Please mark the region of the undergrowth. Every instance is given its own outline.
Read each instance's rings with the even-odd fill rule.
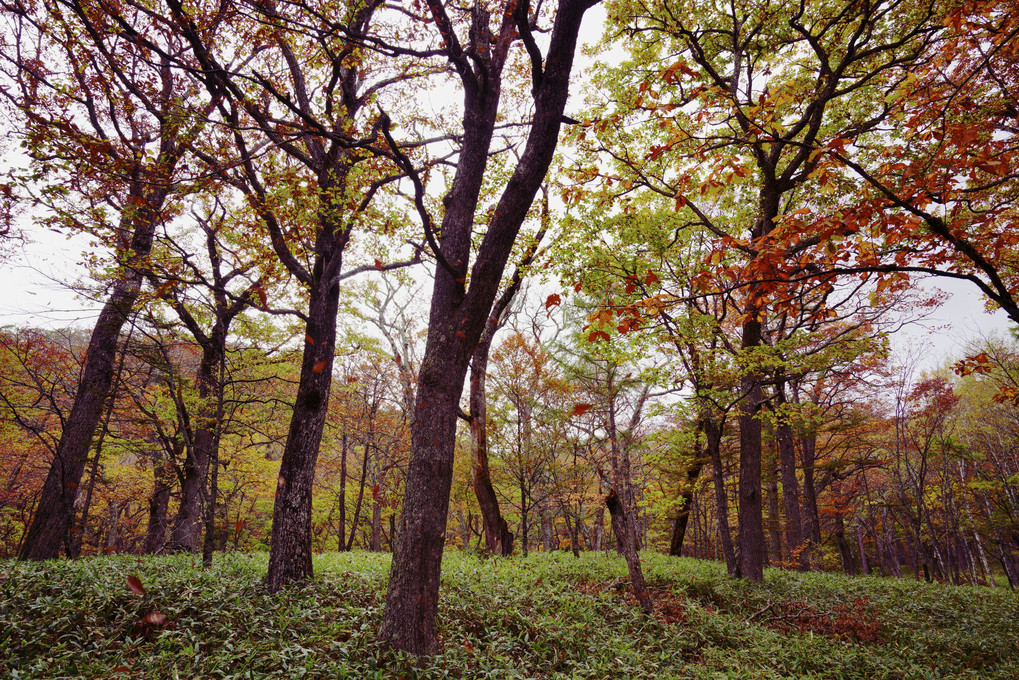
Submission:
[[[266,555],[219,555],[212,569],[204,570],[189,556],[146,557],[118,556],[43,563],[0,562],[0,677],[14,679],[101,678],[257,679],[262,678],[709,678],[998,678],[1011,680],[1019,675],[1019,596],[1005,589],[955,587],[902,580],[769,570],[763,585],[731,580],[719,564],[645,554],[645,571],[657,607],[654,618],[642,617],[630,594],[623,560],[602,555],[534,554],[528,558],[490,559],[451,551],[444,560],[440,613],[441,653],[421,662],[379,648],[374,639],[382,617],[389,556],[365,553],[329,554],[316,557],[314,582],[270,596],[262,589]]]

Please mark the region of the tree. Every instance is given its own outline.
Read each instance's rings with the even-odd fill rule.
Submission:
[[[278,480],[267,583],[271,590],[312,577],[311,536],[313,482],[333,377],[340,285],[343,280],[363,272],[394,269],[421,261],[418,247],[407,261],[358,265],[344,270],[344,257],[354,232],[374,220],[385,222],[373,205],[378,193],[400,176],[377,143],[381,130],[390,126],[388,116],[372,112],[370,105],[384,89],[419,74],[417,67],[363,47],[376,39],[376,13],[384,4],[376,0],[344,6],[336,18],[321,22],[319,16],[334,15],[338,9],[329,4],[285,5],[254,3],[250,8],[257,20],[253,24],[242,14],[235,25],[232,8],[217,6],[195,10],[175,0],[167,2],[193,53],[210,96],[223,100],[221,115],[230,127],[240,162],[233,180],[254,207],[278,259],[308,293],[307,311],[298,313],[305,324],[305,341],[300,380]],[[258,59],[241,63],[215,37],[224,29],[253,42]],[[257,161],[261,144],[245,133],[249,124],[287,157],[260,169]],[[293,236],[304,230],[306,262],[302,261]],[[266,181],[280,171],[281,186]],[[395,145],[388,151],[407,159]],[[302,200],[308,200],[313,209],[305,213]]]
[[[435,255],[437,262],[430,309],[428,333],[416,394],[417,406],[412,428],[412,449],[407,486],[390,577],[380,637],[391,646],[424,655],[436,649],[435,622],[442,551],[448,507],[459,399],[470,358],[484,329],[516,236],[551,162],[565,108],[577,36],[584,13],[595,0],[562,0],[558,3],[547,51],[543,60],[532,35],[540,17],[532,16],[529,2],[499,4],[492,13],[480,3],[465,11],[431,0],[427,8],[442,40],[440,50],[458,76],[464,93],[463,136],[453,182],[443,201],[445,208]],[[520,37],[531,59],[534,112],[528,125],[526,146],[500,196],[470,265],[479,197],[496,122],[504,68],[511,46]],[[417,187],[418,206],[428,231],[433,220],[424,210],[421,186]],[[453,19],[467,25],[459,30]]]
[[[188,174],[182,161],[205,125],[205,111],[186,104],[195,92],[187,77],[171,71],[169,59],[130,39],[111,16],[85,3],[59,1],[30,7],[6,4],[18,45],[3,49],[7,98],[22,118],[25,146],[34,166],[23,188],[33,192],[49,213],[44,220],[53,226],[93,234],[113,247],[113,263],[107,275],[109,294],[92,331],[85,366],[20,557],[35,560],[56,558],[65,544],[75,516],[74,503],[102,407],[111,392],[119,333],[139,298],[156,227],[176,213],[173,194],[187,186]],[[177,53],[181,44],[167,25],[147,24],[162,55]],[[128,10],[133,20],[146,23],[144,11]]]

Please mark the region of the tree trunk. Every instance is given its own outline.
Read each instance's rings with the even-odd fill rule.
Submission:
[[[210,338],[203,338],[202,357],[196,378],[199,398],[197,412],[192,422],[194,426],[192,445],[186,448],[187,456],[184,464],[180,504],[167,547],[170,552],[198,552],[200,548],[210,462],[215,454],[218,404],[221,388],[218,377],[224,359],[226,335],[222,322],[218,321]]]
[[[653,613],[653,604],[645,583],[639,558],[636,547],[632,518],[627,513],[614,489],[611,489],[606,499],[606,504],[611,517],[613,530],[622,549],[622,553],[626,561],[635,597],[644,613],[650,617]]]
[[[761,423],[758,414],[763,399],[762,390],[757,374],[750,371],[742,380],[741,388],[744,396],[739,415],[740,439],[739,475],[739,564],[740,576],[757,582],[762,581],[766,551],[764,539],[761,477],[762,469],[762,440]],[[759,311],[752,307],[748,310],[749,316],[743,327],[742,345],[745,350],[761,345],[761,322],[753,316]]]
[[[153,469],[154,477],[153,492],[149,500],[149,520],[143,550],[145,554],[155,554],[161,551],[165,542],[168,525],[167,511],[175,475],[171,461],[158,459],[154,461]]]
[[[767,483],[766,487],[768,512],[767,532],[768,538],[768,552],[766,564],[776,565],[782,562],[782,539],[778,497],[778,472],[774,465],[774,461],[769,460],[767,468]]]
[[[804,520],[803,525],[805,529],[806,539],[817,545],[821,544],[820,522],[817,504],[815,477],[814,479],[816,442],[815,435],[810,434],[801,438],[801,460],[804,479],[803,488],[803,500]]]
[[[341,433],[341,467],[340,472],[339,511],[338,551],[342,552],[346,550],[346,492],[347,470],[347,432]]]
[[[713,478],[715,493],[716,519],[721,547],[729,576],[736,577],[740,571],[732,541],[728,518],[729,514],[728,499],[724,481],[724,470],[722,464],[720,451],[722,432],[722,424],[717,421],[710,415],[704,415],[703,420],[706,437],[706,443],[712,464]]]
[[[681,556],[683,543],[685,537],[693,503],[695,484],[703,467],[710,458],[701,455],[691,463],[687,470],[686,485],[682,494],[679,508],[674,523],[669,552],[670,556]]]
[[[301,373],[287,439],[280,467],[273,513],[269,562],[266,584],[269,591],[274,592],[291,582],[308,580],[312,577],[311,526],[313,479],[327,411],[332,381],[332,371],[335,349],[339,286],[336,282],[316,278],[310,296]],[[323,265],[320,260],[315,274],[321,278]],[[342,252],[341,248],[332,255],[338,259]],[[330,271],[334,268],[326,265],[325,270]]]
[[[366,443],[363,448],[362,468],[361,473],[357,498],[351,525],[350,535],[346,546],[346,550],[351,551],[356,537],[359,519],[362,506],[367,478],[370,446]]]
[[[440,264],[436,267],[424,359],[419,378],[412,432],[412,448],[399,534],[391,568],[380,638],[388,645],[418,655],[433,653],[436,647],[435,620],[455,445],[456,420],[468,362],[480,340],[516,237],[553,157],[567,96],[574,51],[583,14],[594,0],[560,0],[542,72],[533,84],[535,106],[526,146],[498,201],[470,272],[468,268],[478,202],[498,110],[502,69],[512,36],[529,21],[525,4],[506,5],[498,38],[492,35],[488,12],[475,4],[468,52],[478,57],[473,66],[458,60],[458,72],[464,81],[463,141],[452,186],[444,201],[446,208],[441,227]],[[432,3],[433,16],[453,54],[460,46],[440,3]]]
[[[25,560],[46,560],[58,557],[62,547],[68,544],[68,537],[75,515],[75,502],[94,434],[99,423],[103,404],[111,395],[120,331],[133,310],[142,285],[144,263],[151,251],[158,212],[167,194],[166,188],[139,183],[141,187],[133,191],[131,197],[140,201],[143,207],[133,211],[133,218],[122,217],[121,229],[132,233],[130,247],[123,256],[122,271],[101,311],[91,334],[81,379],[40,495],[36,513],[26,535],[19,557]]]
[[[785,517],[785,542],[788,559],[798,564],[800,568],[807,568],[809,564],[803,546],[799,487],[796,474],[796,458],[793,431],[786,414],[779,413],[780,421],[776,431],[776,435],[779,451],[783,501]],[[779,406],[785,403],[784,387],[779,386],[778,397]]]
[[[496,494],[491,479],[488,458],[487,433],[486,378],[490,344],[491,339],[486,332],[474,353],[471,364],[470,401],[470,426],[472,450],[472,483],[481,514],[487,552],[506,556],[512,553],[513,535],[509,532],[507,523],[501,514]]]

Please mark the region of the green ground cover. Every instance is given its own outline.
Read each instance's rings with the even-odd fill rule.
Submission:
[[[203,571],[190,556],[151,557],[119,556],[35,564],[0,561],[0,679],[96,678],[197,679],[323,678],[734,678],[969,678],[1013,680],[1019,673],[1019,595],[1006,589],[956,587],[903,580],[770,570],[763,585],[730,580],[719,564],[647,554],[644,568],[658,605],[655,618],[643,618],[627,594],[625,565],[621,558],[600,555],[535,554],[527,558],[489,559],[452,552],[445,557],[440,610],[442,653],[415,666],[409,658],[379,649],[374,638],[381,619],[389,556],[366,553],[318,555],[315,582],[271,596],[261,590],[266,555],[218,555],[213,569]],[[136,576],[146,592],[132,590],[127,577]]]

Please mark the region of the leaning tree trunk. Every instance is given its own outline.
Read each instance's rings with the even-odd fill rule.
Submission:
[[[606,498],[606,505],[610,513],[613,529],[627,564],[633,590],[639,605],[645,614],[649,616],[653,614],[653,604],[642,573],[641,565],[637,551],[633,519],[620,501],[613,488]]]
[[[131,230],[132,236],[120,277],[116,281],[93,329],[87,350],[85,364],[74,400],[41,492],[36,513],[26,535],[19,557],[26,560],[44,560],[57,558],[68,541],[75,514],[75,502],[93,438],[100,419],[103,403],[110,397],[121,329],[133,310],[141,289],[144,263],[151,251],[159,206],[163,204],[167,191],[164,187],[150,190],[147,185],[132,191],[132,197],[140,201],[143,207],[135,211],[131,220],[124,216],[122,229]]]

